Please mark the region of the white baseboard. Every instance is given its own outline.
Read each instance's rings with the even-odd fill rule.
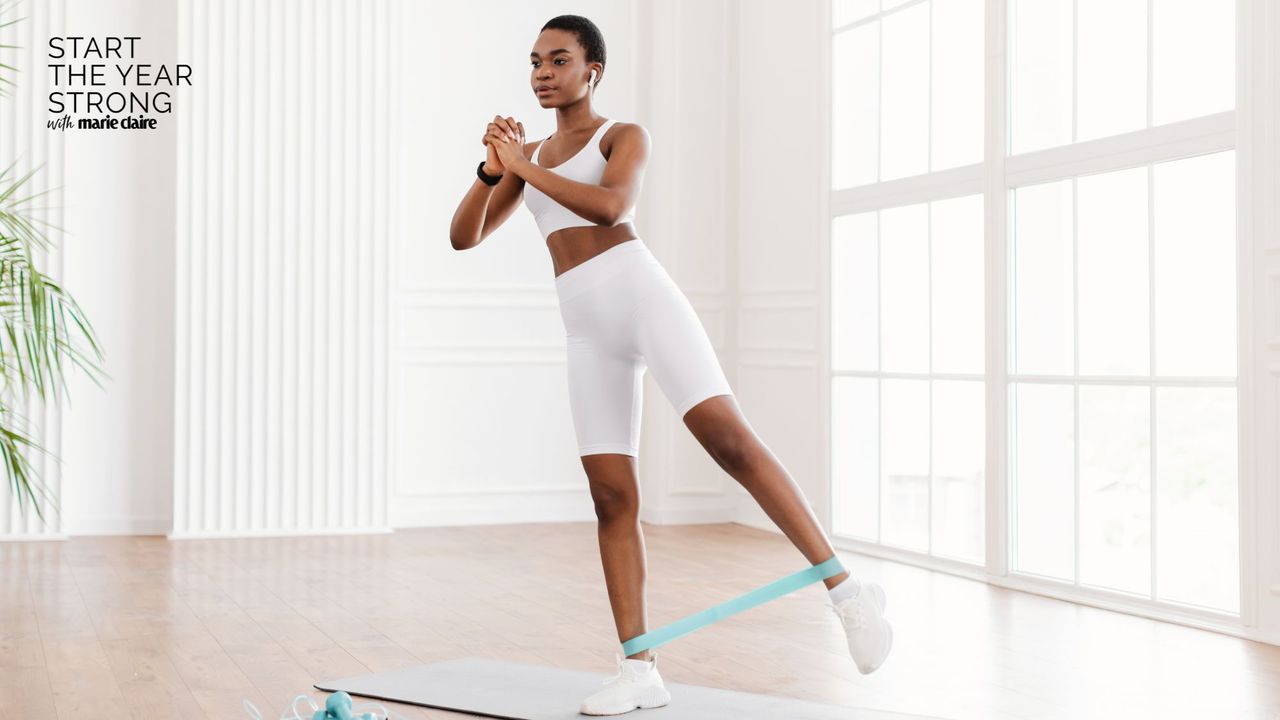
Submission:
[[[640,516],[641,521],[649,524],[658,525],[719,524],[733,521],[734,512],[732,507],[728,505],[702,507],[653,507],[647,508],[642,506]]]
[[[596,522],[596,517],[589,491],[585,488],[578,490],[495,494],[491,493],[422,495],[398,498],[394,501],[390,520],[393,527],[400,528],[564,522]],[[730,504],[685,507],[646,506],[642,503],[640,518],[642,522],[657,525],[707,524],[732,522],[734,513]]]
[[[171,533],[166,536],[171,540],[187,540],[210,539],[292,537],[350,535],[387,534],[394,532],[393,528],[385,526],[327,527],[294,529],[287,528],[252,530],[202,531],[195,532]]]
[[[96,536],[165,535],[171,531],[171,519],[169,515],[136,516],[123,516],[110,514],[92,515],[82,515],[76,514],[64,520],[66,525],[71,526],[65,533],[69,536]]]
[[[394,498],[389,514],[389,523],[396,528],[439,527],[555,522],[573,522],[596,521],[594,509],[588,489],[566,490],[471,494],[455,493],[434,495],[424,494]]]
[[[33,533],[25,534],[14,533],[0,535],[0,542],[24,542],[47,541],[63,541],[69,539],[68,535],[61,533],[37,534]]]

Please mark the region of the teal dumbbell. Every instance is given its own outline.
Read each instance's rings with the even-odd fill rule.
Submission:
[[[377,720],[373,713],[364,713],[358,716],[352,714],[352,700],[349,694],[344,691],[338,691],[327,698],[325,710],[317,710],[312,720]]]

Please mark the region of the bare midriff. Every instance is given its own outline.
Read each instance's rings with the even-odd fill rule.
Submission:
[[[632,222],[625,222],[612,226],[597,226],[564,228],[553,232],[547,239],[547,245],[550,252],[556,277],[614,246],[638,237]]]

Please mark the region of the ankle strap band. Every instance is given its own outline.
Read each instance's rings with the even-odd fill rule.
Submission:
[[[833,555],[830,559],[782,578],[762,587],[657,629],[632,638],[623,643],[623,655],[630,655],[669,642],[722,619],[780,597],[815,582],[840,574],[844,569],[837,556]]]

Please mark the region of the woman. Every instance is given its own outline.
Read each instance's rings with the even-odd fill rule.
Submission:
[[[556,132],[543,141],[526,145],[523,125],[514,118],[495,116],[482,139],[488,154],[453,218],[449,234],[455,250],[473,248],[509,217],[522,198],[533,214],[552,256],[558,300],[567,338],[569,400],[581,461],[588,477],[598,523],[598,538],[608,593],[620,642],[647,632],[644,596],[645,558],[635,460],[639,446],[643,373],[647,367],[690,431],[721,468],[740,482],[813,565],[832,557],[835,553],[800,489],[744,419],[703,328],[689,302],[638,235],[632,219],[650,149],[648,131],[636,124],[603,119],[592,107],[592,92],[603,78],[606,57],[604,41],[596,25],[579,15],[553,17],[542,29],[531,54],[531,85],[542,107],[556,109]],[[850,651],[861,673],[874,672],[888,655],[893,633],[883,617],[884,590],[842,573],[825,580],[832,606],[844,625]],[[670,697],[656,669],[657,652],[648,649],[625,659],[617,653],[617,674],[605,681],[609,686],[585,699],[579,712],[604,716],[668,704]]]

